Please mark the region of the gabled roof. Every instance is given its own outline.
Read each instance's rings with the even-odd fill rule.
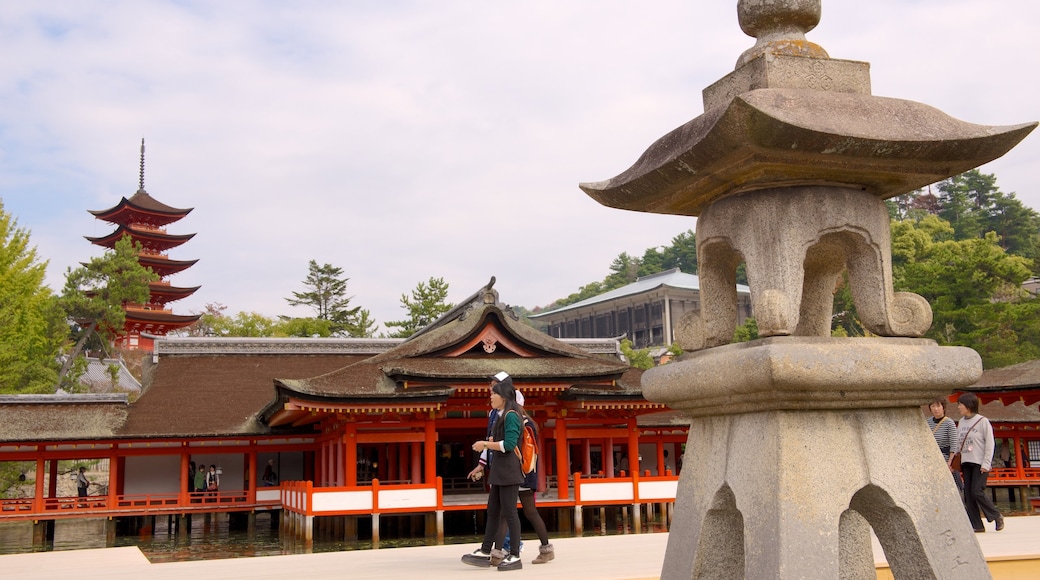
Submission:
[[[275,379],[280,395],[267,409],[277,410],[280,398],[291,395],[312,399],[317,398],[348,400],[428,397],[447,398],[458,384],[485,384],[489,376],[504,369],[519,386],[526,381],[563,381],[572,385],[588,382],[610,383],[619,379],[630,367],[619,359],[608,360],[551,337],[523,323],[511,308],[499,303],[493,277],[490,283],[425,329],[389,351],[327,374],[305,379]]]
[[[531,315],[531,318],[537,318],[607,302],[625,297],[637,295],[659,288],[666,287],[688,290],[699,290],[699,276],[682,272],[677,267],[670,270],[638,278],[636,282],[621,287],[587,299],[552,310]],[[748,286],[737,284],[737,294],[749,294],[750,290]]]

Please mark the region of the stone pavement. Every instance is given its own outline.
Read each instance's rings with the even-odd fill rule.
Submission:
[[[437,546],[337,552],[315,554],[208,560],[151,564],[136,547],[48,552],[0,556],[0,573],[4,578],[33,579],[74,578],[78,580],[102,579],[107,580],[182,580],[186,578],[291,580],[296,577],[311,580],[346,578],[390,580],[476,580],[498,572],[464,565],[459,560],[473,545]],[[655,580],[659,577],[668,533],[553,539],[557,555],[554,561],[541,565],[529,564],[537,553],[535,540],[525,541],[524,567],[508,577],[553,580],[586,579],[609,580]],[[996,579],[1021,578],[1040,578],[1040,517],[1009,517],[1004,531],[995,534],[990,523],[988,533],[976,535]],[[875,557],[881,567],[878,578],[892,578],[884,568],[884,557],[875,541]]]

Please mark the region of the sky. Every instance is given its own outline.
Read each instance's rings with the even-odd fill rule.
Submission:
[[[607,276],[612,260],[624,251],[637,256],[697,226],[695,218],[624,211],[601,206],[579,190],[577,183],[603,181],[625,171],[655,139],[703,113],[701,90],[732,71],[738,56],[755,42],[739,30],[734,0],[597,0],[480,2],[454,0],[308,1],[10,0],[0,14],[0,199],[48,263],[48,285],[60,292],[66,270],[104,252],[84,239],[115,230],[87,212],[113,207],[138,189],[140,139],[146,139],[145,188],[157,201],[194,211],[167,231],[196,236],[168,254],[175,260],[200,259],[195,266],[169,279],[175,286],[202,286],[192,297],[173,303],[176,313],[200,312],[210,303],[224,304],[228,313],[311,316],[309,308],[289,306],[285,299],[302,290],[309,260],[343,268],[352,306],[362,306],[379,324],[407,317],[399,298],[433,276],[447,281],[452,303],[468,297],[495,276],[501,301],[528,308],[547,305]],[[821,22],[806,36],[836,58],[870,62],[873,94],[922,102],[964,121],[986,125],[1009,125],[1040,120],[1040,53],[1035,42],[1040,3],[1023,0],[824,0]],[[981,167],[1028,206],[1040,210],[1040,134],[1033,134],[1004,157]]]

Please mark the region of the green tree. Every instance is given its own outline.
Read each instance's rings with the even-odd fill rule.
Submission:
[[[399,329],[388,335],[393,338],[406,338],[432,323],[439,317],[453,308],[453,304],[445,302],[449,286],[442,278],[435,278],[431,277],[427,283],[419,282],[416,288],[412,290],[411,295],[402,294],[400,299],[402,306],[408,313],[408,318],[400,321],[387,322],[385,326]]]
[[[67,356],[58,377],[65,388],[75,388],[69,376],[69,372],[83,351],[85,345],[93,338],[101,338],[100,347],[108,351],[113,339],[123,328],[125,321],[124,306],[132,304],[146,304],[150,296],[149,283],[160,279],[151,270],[142,266],[137,260],[142,245],[134,242],[129,236],[125,236],[115,244],[114,249],[76,269],[69,269],[66,275],[66,282],[61,299],[62,308],[70,320],[77,324],[77,340],[71,352]]]
[[[643,369],[649,369],[654,367],[654,361],[648,348],[640,349],[634,349],[632,342],[628,339],[623,339],[620,343],[620,348],[622,353],[632,367]]]
[[[698,267],[696,244],[696,233],[692,230],[688,230],[672,238],[672,244],[663,250],[664,259],[661,268],[662,271],[674,268],[679,268],[682,272],[690,274],[697,274]]]
[[[56,300],[44,282],[47,263],[39,261],[35,247],[29,246],[29,232],[18,227],[14,218],[4,210],[0,199],[0,393],[39,393],[52,391],[58,376],[57,356],[68,331]]]
[[[221,315],[212,319],[212,333],[217,336],[232,337],[269,337],[274,336],[279,322],[256,312],[240,312],[232,316]]]
[[[374,323],[368,311],[363,312],[361,307],[349,307],[351,297],[346,296],[348,278],[343,278],[343,269],[327,264],[319,266],[315,260],[310,260],[308,274],[304,281],[307,291],[303,292],[293,292],[293,298],[285,298],[291,306],[310,306],[315,312],[317,319],[328,321],[333,335],[362,336],[369,336]]]
[[[898,222],[893,224],[893,275],[895,289],[915,292],[929,301],[933,311],[933,324],[927,335],[941,344],[972,347],[980,353],[987,368],[1019,362],[1040,356],[1040,328],[1036,318],[1040,302],[1021,289],[1022,282],[1029,277],[1031,262],[1026,258],[1008,254],[999,244],[998,236],[993,231],[981,238],[954,240],[946,239],[951,225],[930,218],[917,223]]]

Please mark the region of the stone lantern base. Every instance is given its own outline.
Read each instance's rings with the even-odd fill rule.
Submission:
[[[931,397],[975,382],[982,370],[978,353],[962,347],[941,347],[926,339],[845,339],[778,337],[697,352],[681,361],[650,370],[643,377],[644,395],[690,414],[692,419],[662,576],[662,580],[698,578],[876,579],[869,530],[874,529],[896,578],[990,578],[990,574],[950,474],[918,408]]]

